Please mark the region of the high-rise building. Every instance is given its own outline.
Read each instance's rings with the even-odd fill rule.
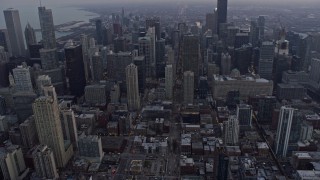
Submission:
[[[153,59],[152,52],[152,42],[150,37],[140,37],[139,40],[139,56],[144,56],[145,58],[145,67],[146,77],[151,77],[152,73],[152,57]]]
[[[66,107],[60,106],[60,110],[62,118],[61,120],[62,122],[62,129],[64,140],[69,142],[72,143],[74,149],[77,149],[78,145],[77,143],[78,139],[77,126],[76,127],[75,116],[73,111],[70,107]]]
[[[232,66],[231,56],[227,53],[222,53],[221,56],[221,71],[222,75],[230,75],[231,71],[231,64]]]
[[[229,170],[228,172],[229,166],[229,157],[226,155],[222,153],[220,153],[218,159],[219,165],[218,163],[218,168],[217,179],[222,180],[227,180],[228,178]]]
[[[7,180],[20,179],[24,179],[28,173],[29,172],[29,168],[26,168],[25,162],[23,157],[22,148],[17,145],[11,145],[5,149],[5,152],[1,152],[0,155],[0,166],[2,171],[3,179]]]
[[[100,53],[96,52],[95,53],[92,57],[92,71],[91,69],[92,75],[92,79],[95,81],[99,81],[103,79],[103,64],[102,59]]]
[[[86,84],[86,80],[84,66],[83,62],[82,47],[81,45],[77,45],[75,44],[70,40],[65,46],[66,68],[66,76],[68,79],[69,85],[69,89],[72,95],[74,95],[78,97],[82,96],[84,93],[84,88]]]
[[[237,106],[237,118],[239,122],[240,129],[244,129],[249,128],[251,127],[253,111],[252,112],[252,107],[250,105],[244,104],[240,104],[238,105]]]
[[[155,44],[156,50],[156,61],[155,59],[156,67],[156,77],[159,78],[164,78],[165,76],[165,64],[166,66],[165,59],[165,41],[164,39],[160,39],[156,41],[156,46]]]
[[[217,22],[217,13],[216,11],[212,13],[207,13],[206,16],[206,30],[211,30],[212,32],[212,34],[216,34],[217,32],[217,26],[216,28]]]
[[[1,63],[6,62],[9,60],[9,55],[5,50],[3,46],[0,46],[0,63],[3,62]]]
[[[4,15],[9,37],[10,43],[12,50],[12,55],[17,56],[24,56],[25,54],[25,47],[22,30],[19,13],[19,11],[11,8],[10,9],[4,10]]]
[[[34,117],[35,116],[30,116],[29,118],[24,121],[24,122],[19,125],[20,133],[21,131],[22,142],[25,147],[30,148],[34,147],[38,142],[37,134],[35,130],[36,128]]]
[[[255,47],[259,45],[259,35],[260,35],[259,31],[260,31],[257,23],[256,20],[251,20],[250,31],[250,43]]]
[[[286,157],[287,152],[288,148],[289,141],[291,129],[292,122],[295,109],[290,107],[283,106],[280,110],[280,115],[279,115],[277,131],[275,145],[275,154],[281,157]]]
[[[96,27],[96,37],[98,45],[102,45],[103,38],[102,29],[103,29],[102,26],[102,21],[103,20],[99,19],[98,20],[97,19],[95,23]]]
[[[228,145],[237,145],[237,144],[239,140],[239,122],[236,115],[230,115],[227,121],[224,121],[224,143]]]
[[[136,56],[135,58],[134,56],[133,62],[138,68],[138,77],[139,91],[140,93],[144,93],[146,78],[145,73],[146,75],[145,70],[145,56]]]
[[[25,28],[24,34],[25,33],[26,44],[27,46],[29,50],[29,48],[28,46],[31,45],[37,44],[37,42],[35,32],[34,30],[29,23],[28,23],[26,27]]]
[[[54,157],[54,151],[51,149],[46,145],[38,145],[34,150],[32,153],[33,160],[36,173],[36,176],[39,178],[50,179],[55,179],[59,177],[59,175],[57,171],[56,163]]]
[[[185,35],[184,37],[183,35],[182,50],[182,57],[181,57],[183,61],[182,64],[183,68],[183,72],[188,71],[192,71],[194,74],[194,86],[197,87],[198,87],[198,83],[200,74],[199,70],[200,52],[199,36],[189,35]]]
[[[90,136],[86,136],[80,137],[78,142],[79,148],[79,155],[84,158],[90,161],[91,162],[95,162],[99,163],[102,160],[104,153],[102,149],[102,146],[101,137],[94,135],[88,135]]]
[[[165,81],[166,97],[168,99],[172,99],[173,93],[173,69],[171,64],[165,67]]]
[[[13,74],[15,82],[15,87],[17,91],[24,92],[33,92],[33,88],[30,74],[30,70],[29,67],[23,66],[18,66],[17,68],[13,69]]]
[[[85,99],[86,103],[87,103],[93,106],[105,106],[107,101],[107,92],[106,85],[94,84],[96,85],[89,85],[85,87]]]
[[[84,72],[86,80],[87,82],[89,79],[89,64],[90,66],[89,59],[89,43],[87,35],[83,34],[80,37],[80,41],[82,49],[83,62],[84,68]]]
[[[5,51],[9,53],[9,57],[10,56],[12,55],[12,51],[10,42],[8,33],[7,29],[0,29],[0,46],[4,47]]]
[[[47,70],[51,70],[57,68],[58,66],[57,53],[55,48],[53,49],[47,49],[43,48],[39,50],[40,54],[42,69]]]
[[[137,66],[133,65],[135,64],[131,64],[127,66],[126,71],[126,78],[127,90],[128,108],[130,110],[139,110],[140,106],[139,88],[138,85],[138,71]]]
[[[63,135],[59,109],[57,97],[54,86],[48,86],[44,88],[44,95],[35,100],[33,104],[33,108],[35,120],[36,128],[39,139],[40,144],[44,144],[48,145],[48,147],[52,149],[57,167],[65,167],[65,166],[71,157],[73,153],[73,148],[72,144],[64,144],[64,139]]]
[[[191,71],[186,71],[185,73],[184,71],[183,81],[183,85],[184,93],[183,91],[184,99],[184,103],[187,104],[193,104],[194,98],[194,79],[195,77],[193,72]]]
[[[43,87],[52,85],[51,80],[51,78],[47,75],[41,75],[37,78],[36,82],[38,94],[44,95],[43,94]]]
[[[150,29],[148,28],[153,27],[155,28],[155,35],[157,40],[160,40],[161,38],[161,31],[160,22],[160,18],[158,17],[154,17],[150,18],[147,18],[146,21],[146,29]]]
[[[217,25],[218,33],[220,28],[219,28],[221,23],[227,23],[227,14],[228,4],[228,0],[218,0],[217,3]]]
[[[318,90],[320,87],[320,71],[319,73],[320,65],[320,59],[313,58],[311,61],[311,67],[309,84],[314,88]]]
[[[258,72],[261,78],[264,78],[268,80],[272,80],[273,67],[274,55],[274,47],[275,49],[273,42],[272,42],[264,41],[266,42],[262,42],[262,44],[260,48],[260,54]]]
[[[47,9],[44,7],[38,7],[38,11],[40,23],[41,30],[42,36],[42,43],[44,47],[44,49],[55,49],[56,47],[56,41],[54,24],[53,20],[52,11],[51,9]]]
[[[265,24],[265,17],[261,15],[258,17],[258,21],[259,35],[259,39],[263,39],[264,38]]]
[[[248,74],[249,70],[249,69],[253,63],[252,60],[253,49],[251,44],[246,44],[239,48],[236,48],[234,54],[235,63],[236,69],[237,67],[240,72],[240,74]]]
[[[112,88],[111,86],[110,95],[110,100],[111,98],[110,102],[116,104],[118,104],[120,99],[120,88],[118,84],[114,84]]]

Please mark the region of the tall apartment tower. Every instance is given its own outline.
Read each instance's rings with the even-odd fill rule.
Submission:
[[[320,71],[319,73],[320,65],[320,59],[313,58],[311,61],[311,67],[309,84],[316,89],[319,89],[320,87]]]
[[[172,99],[173,93],[173,69],[171,63],[170,65],[166,65],[165,70],[165,81],[166,97],[168,99]]]
[[[32,153],[36,174],[36,175],[39,178],[50,179],[55,179],[59,177],[54,157],[54,152],[46,145],[38,145],[34,150]]]
[[[292,122],[295,109],[290,107],[282,106],[280,110],[280,114],[279,115],[277,131],[275,145],[275,154],[281,157],[286,157],[287,152],[288,148],[289,141],[291,129]]]
[[[29,68],[25,66],[18,66],[17,68],[13,69],[13,74],[15,83],[15,87],[17,91],[22,92],[33,92],[33,88],[31,79],[30,72]]]
[[[37,43],[35,32],[34,30],[29,23],[28,23],[25,28],[24,34],[25,32],[25,37],[27,48],[30,45],[38,44]]]
[[[228,120],[224,122],[224,134],[225,144],[232,145],[236,145],[238,143],[239,139],[239,122],[236,115],[231,115]]]
[[[33,106],[34,117],[35,117],[36,128],[38,135],[40,144],[44,144],[51,148],[54,154],[57,167],[61,168],[65,166],[71,157],[73,153],[73,146],[69,143],[70,145],[66,147],[64,143],[64,140],[60,116],[59,108],[57,100],[57,97],[54,86],[48,86],[44,88],[44,95],[35,100],[32,106]]]
[[[23,33],[20,20],[19,11],[11,8],[10,9],[4,10],[4,14],[6,25],[8,32],[10,42],[12,51],[12,55],[17,56],[24,56],[25,54],[25,46],[23,37]]]
[[[128,106],[129,110],[138,110],[140,107],[139,86],[138,88],[138,71],[137,66],[133,65],[135,64],[131,64],[127,66],[126,70],[126,74],[127,92]]]
[[[274,42],[265,41],[264,43],[263,41],[260,50],[260,55],[258,71],[260,77],[268,80],[272,80],[273,67],[274,57],[274,53],[275,45],[272,43]]]
[[[183,60],[182,64],[183,68],[183,72],[188,71],[192,71],[194,74],[194,83],[195,87],[198,87],[199,76],[200,74],[199,70],[200,52],[199,36],[189,35],[185,35],[184,37],[183,35],[182,50],[182,60]]]
[[[220,28],[220,24],[222,23],[226,23],[227,21],[227,12],[228,4],[228,0],[218,0],[217,3],[217,30],[219,34]]]
[[[183,81],[184,97],[184,103],[187,104],[193,104],[194,96],[194,77],[195,79],[194,74],[192,71],[187,71],[185,72],[184,73]]]

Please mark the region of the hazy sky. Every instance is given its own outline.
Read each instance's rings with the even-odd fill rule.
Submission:
[[[168,2],[172,3],[191,2],[207,2],[216,3],[216,0],[42,0],[42,3],[47,6],[49,6],[52,4],[68,5],[77,4],[89,4],[102,3],[106,4],[115,3],[119,4],[122,3],[131,3],[129,4],[135,3],[142,2],[150,4],[155,2],[160,3],[164,3]],[[294,4],[305,5],[307,6],[311,4],[319,4],[320,6],[320,0],[229,0],[230,5],[234,4],[249,3],[253,5],[266,4],[282,4],[289,3],[290,5]],[[29,5],[34,3],[36,7],[39,3],[39,0],[0,0],[0,5],[4,4],[6,6],[12,6],[28,4]]]

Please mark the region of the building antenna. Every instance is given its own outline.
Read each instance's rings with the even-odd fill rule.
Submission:
[[[41,8],[42,6],[42,2],[43,1],[39,0],[40,6]]]

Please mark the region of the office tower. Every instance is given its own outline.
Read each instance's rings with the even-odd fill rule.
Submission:
[[[102,146],[101,137],[94,135],[90,135],[88,136],[84,136],[80,137],[78,142],[79,148],[79,155],[84,158],[91,162],[93,162],[100,163],[104,155],[104,153],[102,149]]]
[[[249,40],[251,44],[255,47],[259,45],[259,42],[260,30],[256,21],[257,20],[251,20],[250,29],[250,40]]]
[[[217,179],[220,180],[226,180],[228,179],[229,169],[229,157],[226,155],[222,153],[220,153],[218,157],[218,163],[219,161],[218,168]]]
[[[161,32],[160,21],[160,17],[153,17],[151,18],[147,18],[146,21],[146,29],[148,29],[152,27],[156,28],[155,29],[155,34],[156,40],[160,40],[161,38]]]
[[[156,37],[155,27],[149,27],[147,30],[146,36],[149,37],[150,37],[150,43],[151,41],[150,48],[150,54],[151,58],[150,59],[150,63],[151,77],[155,77],[156,73],[156,40],[157,42]]]
[[[40,54],[42,69],[47,70],[51,70],[57,68],[58,66],[57,53],[55,48],[53,49],[47,49],[43,48],[39,50]]]
[[[46,145],[38,145],[34,150],[32,153],[33,160],[36,173],[36,176],[39,178],[50,179],[55,179],[59,177],[59,175],[57,171],[56,163],[54,157],[54,151],[51,149]]]
[[[96,38],[98,45],[102,45],[103,38],[102,35],[103,37],[102,30],[102,21],[103,20],[99,19],[98,20],[97,19],[95,23],[96,27]]]
[[[44,87],[44,95],[35,100],[33,104],[33,108],[37,132],[39,139],[40,144],[44,144],[48,145],[48,147],[52,149],[57,167],[63,168],[67,163],[71,157],[73,153],[73,146],[69,142],[69,146],[65,145],[63,135],[59,109],[55,89],[53,86]]]
[[[260,124],[271,124],[272,117],[273,111],[274,111],[276,107],[277,101],[276,97],[272,96],[260,96],[256,98],[257,100],[258,105],[257,105],[258,117],[257,119]]]
[[[133,62],[138,68],[138,79],[139,89],[139,93],[144,93],[146,77],[145,68],[145,56],[137,56],[135,57],[134,58]]]
[[[30,74],[30,70],[29,67],[23,66],[19,66],[13,70],[12,69],[15,82],[15,87],[16,91],[23,92],[33,92],[33,88]]]
[[[166,98],[170,100],[171,98],[172,100],[173,92],[173,69],[171,64],[165,67],[165,84],[166,94]]]
[[[220,28],[220,24],[223,23],[227,23],[227,12],[228,4],[228,0],[218,0],[217,3],[217,28],[219,33]]]
[[[195,77],[193,72],[191,71],[186,71],[185,73],[184,71],[183,81],[184,97],[184,103],[187,104],[193,104],[194,96],[194,79]]]
[[[5,51],[9,53],[9,57],[10,56],[12,55],[12,51],[10,42],[8,33],[7,29],[0,29],[0,46],[3,46],[5,50]]]
[[[91,105],[94,106],[105,106],[107,101],[107,92],[106,85],[101,85],[98,84],[94,85],[89,85],[85,87],[85,99],[86,103]]]
[[[127,66],[126,71],[126,78],[127,90],[128,108],[130,110],[139,110],[140,106],[139,88],[138,85],[138,71],[137,66],[133,65],[135,64],[131,64]]]
[[[295,109],[294,109],[290,107],[282,106],[280,110],[280,113],[278,121],[277,131],[275,145],[275,154],[281,157],[286,157],[287,152],[288,148],[289,141],[293,116]]]
[[[113,31],[114,35],[118,36],[122,36],[123,32],[121,25],[122,24],[117,23],[113,23]]]
[[[42,36],[42,43],[44,47],[44,49],[54,49],[56,48],[56,44],[55,29],[53,20],[52,11],[51,9],[47,9],[44,7],[38,7],[38,11],[40,23],[41,30]]]
[[[268,80],[272,80],[273,67],[274,55],[274,47],[275,49],[273,42],[265,41],[266,42],[262,42],[260,49],[260,54],[259,63],[258,72],[261,78],[264,78]]]
[[[120,99],[120,88],[118,84],[114,84],[111,88],[110,93],[110,100],[111,98],[110,102],[116,104],[118,104]],[[138,73],[139,75],[139,72]]]
[[[3,46],[0,46],[0,63],[3,62],[4,63],[8,61],[9,59],[9,55],[5,50]]]
[[[226,40],[227,46],[234,47],[235,45],[236,40],[236,36],[239,32],[240,31],[239,27],[235,26],[228,26],[227,29],[227,35]]]
[[[10,9],[4,10],[4,14],[7,30],[8,33],[13,56],[24,56],[25,54],[25,46],[24,42],[22,29],[20,20],[19,11],[11,8]]]
[[[319,73],[320,65],[320,59],[313,58],[311,61],[311,65],[310,78],[309,83],[313,88],[318,89],[320,88],[320,71]]]
[[[24,147],[31,148],[35,146],[38,142],[37,134],[35,130],[36,128],[34,117],[35,116],[30,116],[29,118],[24,121],[24,122],[19,125],[20,133],[21,131],[22,142],[24,146]]]
[[[222,53],[221,56],[221,74],[224,75],[230,75],[231,71],[231,64],[232,66],[231,62],[232,64],[231,60],[231,56],[227,53]]]
[[[26,44],[27,46],[29,50],[29,48],[28,46],[31,45],[37,44],[37,42],[35,32],[34,30],[29,23],[28,23],[26,27],[25,28],[25,32],[24,30],[25,36]]]
[[[117,37],[113,40],[114,48],[114,52],[117,53],[121,51],[122,52],[128,51],[127,50],[127,42],[128,40],[124,37]]]
[[[199,37],[198,36],[190,35],[185,35],[184,37],[183,35],[182,50],[182,60],[183,72],[188,71],[192,71],[194,74],[194,86],[197,87],[198,87],[199,75],[200,75],[199,71],[200,51]]]
[[[230,115],[227,121],[224,121],[224,143],[228,145],[237,145],[239,140],[239,122],[236,115]]]
[[[25,162],[23,157],[22,148],[17,145],[11,145],[5,149],[5,152],[1,152],[0,155],[0,165],[2,172],[3,178],[6,180],[15,180],[24,179],[28,173],[29,172],[29,168],[26,168]]]
[[[259,39],[263,39],[264,38],[265,24],[265,17],[260,15],[258,18],[258,22],[259,34]]]
[[[252,60],[253,49],[251,44],[246,44],[239,48],[235,49],[234,55],[235,63],[236,68],[240,71],[240,74],[248,74],[249,70],[249,69],[253,63]]]
[[[201,76],[199,82],[199,89],[198,94],[200,99],[206,99],[208,94],[209,86],[207,77],[203,76]]]
[[[82,47],[81,45],[77,45],[72,42],[72,40],[71,40],[65,45],[64,49],[65,53],[66,71],[66,77],[68,78],[69,86],[70,93],[78,97],[82,96],[84,92],[84,88],[86,84],[86,80],[84,66],[83,62]]]
[[[166,66],[165,59],[165,41],[164,39],[160,39],[156,41],[156,72],[156,77],[159,78],[164,78],[165,76],[165,64]]]
[[[84,34],[81,34],[80,39],[80,41],[82,49],[83,62],[84,68],[84,72],[86,80],[87,82],[89,79],[89,65],[90,67],[89,58],[89,45],[88,36]]]
[[[237,33],[235,37],[234,48],[236,49],[242,47],[244,45],[248,44],[249,42],[249,34],[247,33]]]
[[[49,86],[52,85],[51,80],[51,78],[47,75],[39,75],[36,81],[37,88],[38,94],[44,95],[43,94],[43,89],[45,86]]]
[[[251,128],[252,118],[253,113],[252,108],[250,105],[246,104],[238,104],[237,107],[237,118],[239,122],[240,129],[244,129]]]
[[[217,22],[217,13],[216,11],[212,13],[207,13],[206,16],[206,30],[211,30],[212,32],[212,34],[216,34],[217,32],[217,26],[216,28]]]
[[[101,80],[103,80],[104,77],[103,72],[103,64],[101,56],[98,52],[94,52],[96,53],[92,56],[92,79],[97,82]]]
[[[70,142],[73,146],[74,149],[77,149],[78,145],[77,143],[78,139],[78,135],[74,112],[71,108],[72,107],[66,107],[60,106],[61,120],[62,125],[62,129],[64,140]]]
[[[145,67],[146,77],[151,77],[152,73],[152,57],[153,59],[152,52],[152,42],[150,37],[143,37],[139,38],[139,56],[144,56],[145,58]]]

